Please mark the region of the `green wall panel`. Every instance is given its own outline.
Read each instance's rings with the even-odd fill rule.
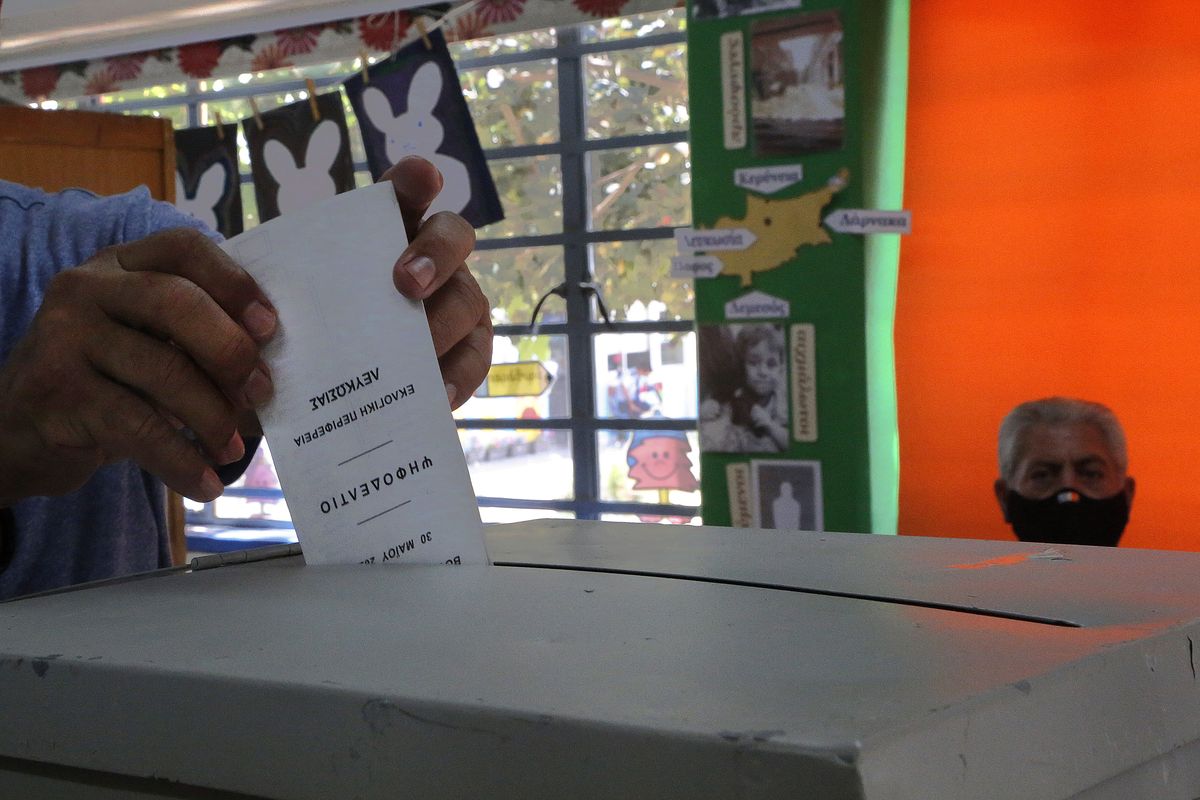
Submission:
[[[689,88],[691,115],[694,229],[746,227],[759,239],[742,252],[695,250],[726,262],[721,276],[696,279],[696,316],[699,327],[718,326],[700,338],[702,485],[705,523],[773,526],[775,512],[789,518],[773,501],[786,498],[780,481],[787,480],[804,510],[805,525],[832,530],[895,533],[898,475],[892,335],[899,236],[836,233],[821,221],[839,209],[900,209],[902,187],[908,8],[903,2],[810,0],[801,7],[784,8],[778,3],[691,4],[689,24]],[[763,408],[773,407],[747,387],[735,388],[745,373],[731,363],[739,325],[781,325],[787,338],[784,361],[790,377],[781,386],[790,393],[792,325],[810,323],[815,330],[816,441],[797,441],[793,424],[799,412],[789,395],[787,409],[788,439],[782,447],[757,435],[753,444],[729,444],[739,437],[721,435],[741,417],[743,429],[767,430],[743,421],[756,396]],[[737,106],[736,71],[723,66],[722,49],[731,37],[742,42],[741,98],[746,120],[745,147],[727,146],[727,114]],[[753,192],[734,183],[737,169],[801,166],[803,179],[772,193]],[[755,290],[788,302],[787,317],[742,320],[726,317],[726,303]],[[726,466],[740,463],[760,478],[749,505],[731,501]],[[815,471],[804,461],[819,464],[821,513],[817,519],[803,480]],[[840,93],[842,116],[839,133],[835,111]],[[841,176],[839,190],[826,189]],[[756,452],[723,452],[748,448]]]

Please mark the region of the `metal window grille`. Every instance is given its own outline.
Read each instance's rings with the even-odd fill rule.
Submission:
[[[568,345],[570,416],[557,419],[458,419],[459,429],[566,431],[570,438],[574,469],[572,499],[538,500],[499,496],[479,496],[479,506],[566,512],[582,519],[598,519],[601,514],[647,514],[687,519],[699,515],[700,507],[659,503],[621,502],[601,499],[597,441],[600,431],[696,431],[696,419],[617,419],[597,416],[593,338],[599,333],[680,333],[693,331],[693,321],[682,320],[601,322],[592,317],[594,297],[581,288],[592,281],[591,246],[603,243],[673,238],[674,227],[609,230],[589,230],[588,155],[595,151],[633,148],[686,142],[687,131],[587,138],[584,63],[587,56],[683,42],[686,34],[675,32],[606,41],[583,41],[578,28],[558,28],[554,46],[457,61],[459,69],[470,70],[554,59],[557,65],[557,88],[560,119],[558,142],[485,149],[488,160],[558,156],[561,160],[563,232],[478,241],[477,251],[557,245],[563,247],[566,319],[538,325],[537,334],[564,336]],[[128,113],[152,113],[167,106],[186,107],[189,126],[199,126],[201,103],[289,92],[300,98],[307,89],[303,78],[268,83],[227,81],[219,92],[206,82],[190,82],[186,94],[99,104],[93,98],[78,107]],[[234,520],[217,516],[211,503],[200,509],[188,508],[188,524],[256,528],[290,528],[289,522],[263,519]],[[253,500],[279,501],[282,493],[273,489],[230,487],[226,495]],[[496,336],[519,336],[531,333],[528,325],[497,325]],[[314,79],[318,90],[330,90],[344,82],[348,74]],[[253,181],[244,164],[240,175],[243,185]],[[356,173],[368,171],[366,162],[355,162]]]

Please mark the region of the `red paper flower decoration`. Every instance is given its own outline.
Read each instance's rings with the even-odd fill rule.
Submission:
[[[271,43],[256,52],[251,62],[251,70],[256,72],[288,67],[293,65],[287,54],[276,43]]]
[[[482,0],[475,6],[475,12],[484,23],[498,23],[511,22],[517,19],[523,12],[526,0]]]
[[[396,12],[368,15],[363,17],[359,20],[360,38],[365,45],[377,51],[391,51],[401,44],[412,22],[412,15],[408,12]]]
[[[218,64],[222,53],[222,49],[220,43],[213,41],[182,46],[178,48],[178,61],[181,71],[192,78],[201,79],[210,77]]]
[[[283,30],[276,32],[277,44],[281,52],[288,56],[307,54],[316,48],[320,34],[324,26],[318,25]]]
[[[56,66],[43,66],[21,70],[22,89],[27,98],[34,100],[44,99],[55,91],[60,77],[60,69]]]
[[[573,4],[582,11],[598,18],[604,18],[618,16],[629,0],[573,0]]]
[[[89,95],[96,95],[103,94],[115,91],[120,88],[117,80],[107,65],[91,73],[85,86],[84,94]]]
[[[453,30],[447,38],[451,41],[460,42],[482,37],[491,34],[488,22],[479,13],[469,13],[457,19]]]
[[[139,53],[129,55],[119,56],[106,59],[106,66],[113,78],[118,81],[125,81],[137,79],[141,74],[144,63],[148,59],[149,53]]]

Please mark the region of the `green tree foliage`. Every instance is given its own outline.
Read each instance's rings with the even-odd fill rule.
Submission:
[[[592,140],[649,133],[684,132],[688,126],[685,43],[588,54],[583,69],[587,137]],[[687,142],[591,152],[588,161],[588,195],[592,230],[623,230],[668,227],[690,224],[690,163]],[[485,148],[554,143],[558,136],[558,74],[553,61],[540,60],[461,73],[463,89]],[[647,313],[662,318],[691,318],[692,283],[668,276],[674,245],[669,239],[597,244],[591,252],[593,272],[616,319]],[[554,233],[562,230],[561,179],[558,158],[536,157],[495,161],[491,165],[507,218],[478,232],[481,239]],[[527,323],[538,298],[564,278],[561,247],[485,250],[472,257],[472,266],[493,303],[496,323]],[[682,14],[671,12],[608,21],[587,27],[584,38],[609,40],[682,28]],[[541,319],[562,319],[565,308],[560,298],[548,299]]]

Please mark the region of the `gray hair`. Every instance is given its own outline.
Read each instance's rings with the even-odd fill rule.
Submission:
[[[1023,403],[1015,407],[1004,419],[1000,427],[998,451],[1000,474],[1007,481],[1012,481],[1020,457],[1025,431],[1035,424],[1055,426],[1079,424],[1091,424],[1097,428],[1106,441],[1119,469],[1124,473],[1128,465],[1127,447],[1124,432],[1115,414],[1107,407],[1098,403],[1065,397],[1051,397]]]

